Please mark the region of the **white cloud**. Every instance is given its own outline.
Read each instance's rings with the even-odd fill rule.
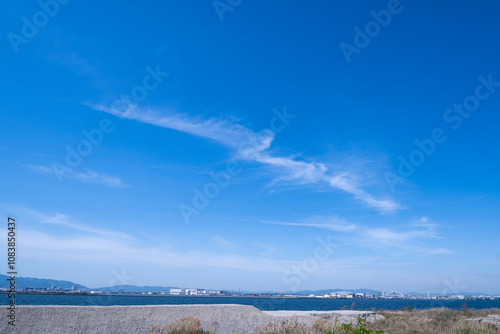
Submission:
[[[342,220],[335,216],[330,217],[316,217],[300,222],[286,222],[266,221],[262,221],[263,223],[276,225],[291,226],[300,226],[317,228],[329,230],[339,232],[351,232],[359,228],[354,224]]]
[[[243,272],[269,274],[280,277],[293,266],[302,265],[306,259],[314,254],[314,246],[310,251],[310,256],[306,253],[304,258],[289,260],[270,258],[269,253],[277,253],[275,248],[256,241],[255,246],[268,251],[257,256],[228,254],[227,249],[235,247],[235,243],[219,235],[212,238],[223,249],[219,251],[180,251],[170,247],[152,246],[150,242],[143,242],[121,231],[100,229],[76,222],[64,213],[47,214],[21,207],[17,207],[0,202],[0,209],[21,218],[24,223],[22,228],[23,258],[26,263],[43,262],[45,266],[72,264],[76,263],[86,268],[101,268],[125,266],[135,272],[157,273],[159,268],[163,268],[165,276],[175,268],[203,270],[212,268]],[[331,258],[318,264],[318,268],[312,274],[315,278],[324,277],[336,278],[346,277],[354,272],[363,272],[370,265],[380,261],[382,257],[373,255],[363,256],[339,257],[335,252]],[[322,225],[319,216],[302,225],[330,230],[341,230],[355,235],[357,239],[364,234],[364,228],[341,220],[337,217],[328,217]],[[433,232],[397,232],[386,229],[373,229],[371,236],[381,237],[390,242],[394,240],[407,242],[413,239],[433,237]],[[69,228],[69,233],[55,235],[37,229],[41,226],[36,224],[52,224]],[[445,248],[424,250],[430,254],[449,254],[453,252]],[[6,232],[5,228],[0,228],[0,243],[4,242]]]
[[[234,243],[219,235],[215,235],[217,236],[212,237],[212,239],[216,244],[218,246],[222,248],[228,249],[232,249],[231,250],[236,248],[236,246]]]
[[[100,173],[92,170],[87,170],[83,172],[80,172],[68,169],[68,170],[64,172],[63,176],[72,179],[85,183],[89,183],[105,185],[110,187],[117,188],[123,188],[128,187],[122,180],[122,179],[118,177]],[[29,165],[31,169],[41,173],[49,174],[54,172],[52,168],[44,166],[38,165]]]
[[[212,268],[233,270],[252,273],[268,273],[281,275],[295,265],[302,265],[305,259],[289,260],[270,259],[260,256],[249,256],[229,254],[225,252],[203,251],[193,251],[183,252],[138,245],[135,239],[113,239],[101,236],[76,236],[56,237],[43,232],[24,228],[23,233],[23,255],[24,261],[42,261],[48,265],[60,265],[64,263],[78,263],[84,266],[91,265],[97,267],[108,265],[112,267],[125,266],[133,271],[157,272],[159,268],[169,269],[173,268],[196,269],[200,271],[204,268]],[[333,277],[348,273],[380,258],[357,256],[356,257],[340,258],[334,257],[330,260],[319,263],[318,268],[313,272],[314,276]],[[0,228],[0,235],[7,235],[5,228]]]
[[[206,267],[235,269],[253,272],[270,272],[279,273],[287,269],[291,262],[287,261],[273,260],[258,257],[231,255],[224,253],[193,251],[188,252],[168,251],[160,248],[144,247],[138,246],[135,240],[123,239],[113,239],[103,236],[84,236],[56,237],[43,232],[29,229],[23,229],[23,254],[25,258],[50,260],[56,263],[60,261],[76,261],[96,264],[129,265],[133,263],[149,264],[156,266],[170,266],[182,268],[201,268]],[[5,229],[0,229],[1,235],[6,235]]]
[[[40,222],[44,223],[55,224],[69,227],[75,229],[95,234],[114,237],[125,238],[131,238],[129,235],[122,232],[120,232],[104,229],[95,228],[87,225],[75,222],[68,216],[60,213],[56,213],[55,215],[51,216],[44,216]]]
[[[249,272],[274,273],[280,275],[291,268],[295,264],[301,264],[305,259],[292,260],[270,259],[266,254],[258,256],[228,254],[227,249],[236,247],[235,243],[219,235],[212,238],[218,245],[225,248],[223,252],[209,251],[190,251],[184,252],[143,243],[124,232],[97,228],[76,222],[66,215],[58,213],[54,214],[47,214],[20,206],[15,206],[0,202],[0,209],[22,218],[24,226],[22,230],[23,258],[27,261],[42,261],[49,264],[74,263],[96,266],[102,265],[119,266],[125,265],[129,268],[156,270],[160,267],[165,268],[219,268]],[[367,259],[363,257],[343,258],[338,258],[334,256],[331,260],[322,262],[314,275],[328,277],[334,271],[336,275],[344,270],[361,265]],[[40,224],[50,224],[68,227],[70,233],[55,235],[39,230]],[[255,245],[270,252],[276,252],[276,248],[257,242]],[[0,243],[4,241],[6,234],[6,228],[0,228]],[[310,253],[313,255],[314,247]],[[81,231],[88,232],[84,235]]]
[[[269,138],[266,136],[258,136],[257,134],[241,125],[225,120],[221,120],[213,118],[205,120],[200,117],[189,117],[188,115],[171,112],[166,115],[154,110],[146,109],[139,109],[137,106],[129,105],[126,111],[120,111],[102,104],[90,107],[98,110],[120,117],[183,132],[202,137],[214,140],[228,147],[237,149],[240,145],[249,144],[253,144],[260,149],[266,149],[270,144],[273,138]]]
[[[69,177],[80,181],[86,183],[94,183],[101,184],[116,188],[123,188],[128,186],[123,183],[121,178],[105,174],[101,174],[97,172],[90,170],[85,171],[87,172],[75,172],[71,175]]]
[[[404,242],[419,238],[437,238],[436,232],[430,229],[424,230],[414,230],[408,231],[398,232],[384,228],[369,228],[364,230],[363,235],[364,233],[365,237],[376,241],[381,243],[390,245],[396,242]]]
[[[280,157],[272,155],[268,150],[274,138],[274,133],[270,131],[263,131],[257,133],[239,124],[229,121],[212,118],[207,120],[173,112],[162,113],[158,111],[149,109],[141,109],[135,105],[129,105],[124,112],[102,104],[90,107],[116,116],[183,132],[213,140],[235,151],[235,158],[248,161],[258,162],[272,167],[279,175],[274,182],[286,182],[300,184],[306,184],[325,183],[335,189],[343,190],[369,206],[384,212],[392,211],[402,208],[391,199],[378,199],[357,186],[348,173],[333,175],[323,163],[308,161],[300,161],[290,157]]]
[[[381,227],[375,228],[368,226],[357,225],[343,220],[336,216],[328,216],[324,217],[313,217],[297,222],[261,221],[262,223],[275,225],[308,227],[353,234],[355,235],[354,242],[359,245],[376,248],[385,247],[392,247],[400,249],[404,249],[421,253],[442,254],[451,254],[455,252],[445,248],[440,248],[436,249],[423,247],[419,244],[425,240],[436,239],[442,239],[438,235],[436,231],[437,224],[428,222],[428,218],[423,218],[415,222],[410,224],[419,227],[414,229],[399,231],[385,227]]]
[[[384,246],[396,248],[413,252],[433,254],[453,254],[454,251],[444,248],[432,248],[423,242],[435,239],[443,239],[437,234],[436,230],[437,224],[421,223],[414,224],[420,228],[400,231],[393,230],[386,228],[367,228],[363,229],[361,243],[368,246],[377,247]],[[419,220],[423,222],[428,220]]]
[[[327,182],[329,182],[331,186],[345,191],[353,195],[358,199],[366,203],[368,206],[376,208],[382,211],[387,211],[387,212],[396,210],[401,209],[400,205],[390,199],[377,199],[373,196],[353,184],[353,181],[349,180],[345,175],[340,175],[328,178]]]
[[[436,249],[430,249],[429,252],[435,254],[451,254],[455,253],[453,251],[446,248],[440,248]]]
[[[276,248],[268,244],[263,243],[258,241],[254,243],[255,246],[262,249],[264,251],[259,254],[263,255],[266,255],[273,254],[278,252]]]
[[[21,206],[15,206],[0,202],[0,208],[10,214],[20,217],[24,220],[22,221],[33,224],[51,224],[63,226],[73,229],[86,232],[97,235],[108,237],[131,239],[131,236],[125,233],[108,229],[95,228],[75,221],[69,216],[60,213],[56,213],[51,215],[34,210]]]

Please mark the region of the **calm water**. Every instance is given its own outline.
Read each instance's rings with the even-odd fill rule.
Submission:
[[[396,310],[409,306],[419,309],[424,309],[436,307],[445,307],[459,310],[465,301],[437,300],[410,300],[390,299],[386,300],[380,299],[376,300],[370,299],[361,300],[337,299],[290,299],[256,298],[192,297],[139,296],[83,296],[61,295],[34,295],[16,294],[16,304],[21,305],[71,305],[86,306],[95,305],[99,306],[120,305],[166,305],[189,304],[233,304],[252,305],[261,310],[338,310],[344,307],[348,309],[365,310],[379,309]],[[500,300],[493,301],[487,300],[466,300],[467,308],[482,309],[495,307],[500,308]],[[0,294],[0,305],[6,305],[9,301],[7,294]]]

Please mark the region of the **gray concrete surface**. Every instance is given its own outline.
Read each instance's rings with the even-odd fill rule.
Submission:
[[[500,327],[500,315],[488,315],[487,317],[473,318],[466,319],[466,321],[479,324],[484,323],[482,324],[487,323],[492,324],[498,327]]]
[[[311,318],[313,320],[317,317],[322,317],[322,318],[335,320],[340,323],[356,323],[359,316],[364,319],[368,322],[384,319],[385,317],[376,313],[372,311],[370,311],[338,310],[340,311],[261,311],[264,313],[276,317],[294,317],[298,319],[302,319],[306,322],[310,323]]]
[[[274,321],[295,317],[301,322],[310,324],[319,316],[326,318],[331,318],[337,316],[339,321],[350,322],[361,316],[370,321],[378,317],[374,312],[348,311],[333,311],[329,312],[317,311],[271,311],[262,312],[252,306],[230,304],[226,305],[216,304],[218,305],[162,305],[140,306],[16,306],[16,324],[15,329],[7,323],[7,307],[2,307],[0,322],[0,333],[53,334],[79,333],[100,334],[146,334],[149,326],[163,326],[173,321],[189,316],[199,318],[204,329],[216,334],[223,334],[254,333],[257,327],[262,326]]]

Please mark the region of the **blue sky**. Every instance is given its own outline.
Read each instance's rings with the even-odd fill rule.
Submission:
[[[19,275],[70,280],[93,287],[117,284],[156,285],[252,290],[289,290],[362,287],[383,290],[460,293],[464,291],[500,293],[499,193],[500,28],[498,3],[490,1],[468,3],[415,1],[317,1],[313,3],[274,1],[146,1],[142,2],[46,1],[10,2],[0,16],[1,38],[0,123],[1,186],[0,207],[5,220],[9,214],[18,220],[18,251]],[[3,245],[7,231],[0,231]]]

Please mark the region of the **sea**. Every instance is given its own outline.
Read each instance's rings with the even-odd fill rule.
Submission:
[[[466,307],[470,309],[477,309],[500,308],[500,300],[425,300],[403,299],[329,299],[307,298],[271,298],[249,297],[186,297],[164,296],[139,296],[117,295],[66,295],[24,294],[15,294],[16,305],[66,305],[81,306],[142,305],[169,305],[192,304],[232,304],[251,305],[262,311],[293,310],[313,311],[325,311],[346,309],[351,310],[401,310],[409,306],[414,309],[424,309],[444,307],[457,310]],[[1,293],[0,298],[0,305],[7,305],[10,301],[7,294]]]

